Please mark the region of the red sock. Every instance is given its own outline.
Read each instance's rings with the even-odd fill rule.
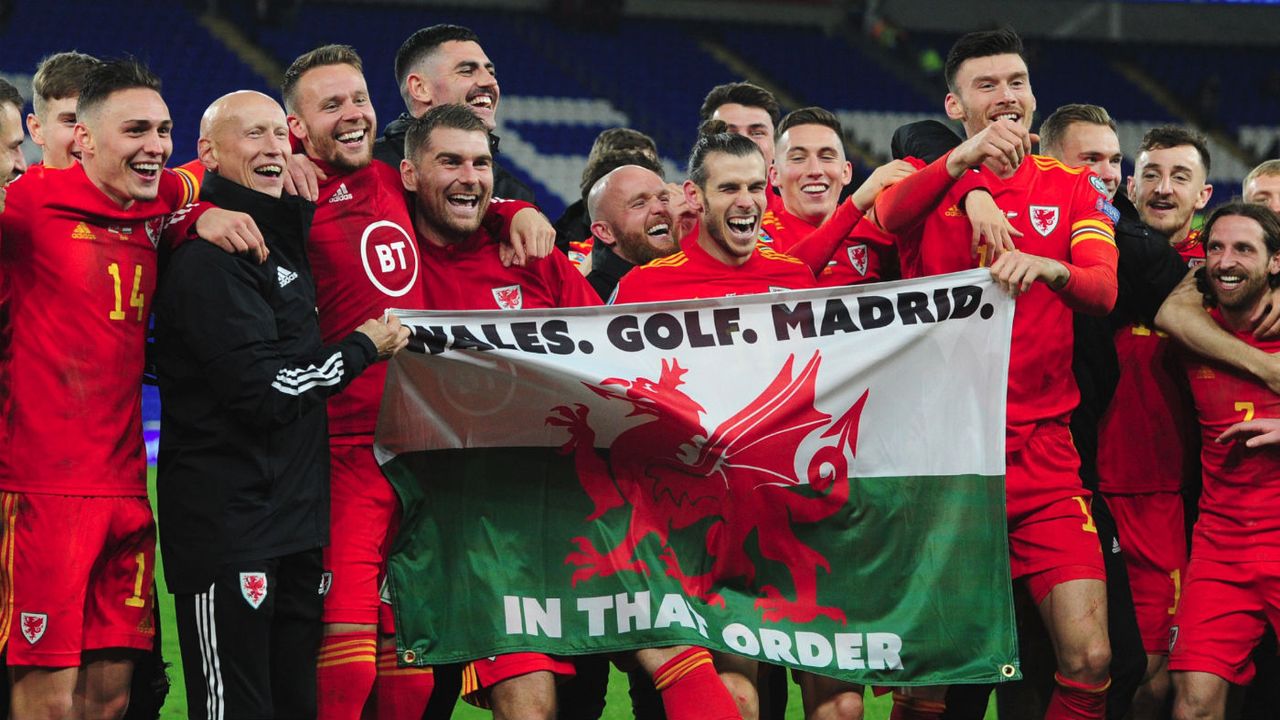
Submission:
[[[946,708],[945,702],[922,699],[895,692],[893,696],[893,708],[889,720],[940,720]]]
[[[1057,686],[1052,694],[1044,720],[1104,720],[1106,708],[1106,692],[1111,683],[1109,678],[1098,684],[1091,685],[1070,680],[1058,673],[1054,673]]]
[[[359,720],[365,704],[373,688],[376,670],[377,637],[373,631],[331,634],[323,636],[317,660],[317,707],[319,720]]]
[[[377,676],[375,686],[376,710],[375,719],[380,720],[421,720],[434,687],[434,676],[432,667],[399,666],[394,644],[380,647],[377,664]]]
[[[709,652],[703,648],[691,647],[663,664],[653,675],[654,685],[660,693],[668,720],[741,720],[741,716],[731,696],[715,669]]]

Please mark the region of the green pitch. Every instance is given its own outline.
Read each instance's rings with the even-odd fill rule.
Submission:
[[[163,563],[158,561],[156,571],[159,594],[158,600],[161,617],[164,659],[171,664],[169,671],[171,688],[161,714],[161,720],[184,720],[186,716],[186,691],[184,686],[172,596],[168,593],[163,574]],[[614,669],[610,677],[606,708],[602,720],[628,720],[632,719],[626,675]],[[890,695],[875,698],[868,693],[865,720],[886,720],[890,710]],[[459,702],[453,716],[454,720],[487,720],[492,717],[490,713]],[[786,720],[804,720],[798,688],[793,684],[790,691]],[[155,467],[148,469],[149,493],[154,506],[155,490]],[[997,720],[993,705],[989,707],[984,720]]]

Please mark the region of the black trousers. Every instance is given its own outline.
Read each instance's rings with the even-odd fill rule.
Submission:
[[[188,717],[192,720],[290,720],[316,717],[316,660],[321,634],[321,552],[318,548],[283,557],[237,563],[222,567],[206,593],[175,595],[176,618],[188,698]]]

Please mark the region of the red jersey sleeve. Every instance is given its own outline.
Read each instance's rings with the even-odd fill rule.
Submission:
[[[853,232],[855,228],[863,218],[863,214],[850,198],[838,206],[829,219],[787,250],[787,254],[803,261],[810,269],[816,278],[821,274],[836,251]]]
[[[1066,263],[1070,274],[1067,284],[1059,291],[1064,301],[1074,310],[1093,315],[1105,315],[1114,307],[1117,294],[1117,270],[1118,252],[1115,244],[1114,223],[1105,211],[1110,207],[1108,199],[1094,185],[1095,174],[1090,170],[1078,176],[1071,216],[1070,262]]]
[[[537,209],[536,205],[520,200],[497,198],[492,198],[482,222],[486,230],[494,237],[507,238],[510,225],[515,215],[522,210],[529,208]]]

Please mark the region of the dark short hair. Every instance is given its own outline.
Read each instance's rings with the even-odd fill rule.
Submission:
[[[1085,104],[1068,104],[1060,107],[1043,120],[1039,130],[1041,150],[1047,153],[1051,149],[1060,150],[1067,131],[1072,124],[1082,123],[1109,127],[1112,131],[1116,131],[1117,125],[1105,108],[1097,105]]]
[[[955,82],[958,69],[966,60],[997,55],[1014,54],[1025,59],[1023,43],[1019,35],[1011,28],[1006,26],[993,30],[972,32],[962,36],[951,47],[944,64],[944,76],[949,90],[953,93],[957,91]]]
[[[84,80],[77,103],[77,117],[82,120],[85,115],[93,112],[112,94],[120,91],[138,88],[152,90],[158,93],[162,90],[160,79],[141,62],[131,57],[102,61],[88,73]]]
[[[763,158],[757,145],[749,139],[741,135],[732,133],[718,133],[699,136],[692,149],[688,165],[688,177],[705,192],[707,176],[705,161],[710,154],[720,153],[738,157],[746,157],[755,154]]]
[[[786,115],[778,124],[775,131],[775,140],[780,140],[785,132],[794,127],[804,125],[819,125],[829,128],[834,131],[837,137],[843,142],[843,130],[840,122],[835,114],[821,107],[812,106],[796,110]]]
[[[12,104],[20,114],[25,103],[17,88],[6,80],[0,77],[0,106],[7,104]]]
[[[1196,149],[1202,162],[1207,178],[1210,170],[1210,154],[1205,136],[1200,133],[1185,127],[1174,125],[1163,125],[1150,130],[1144,135],[1139,150],[1145,152],[1157,149],[1166,149],[1189,145]]]
[[[409,36],[402,44],[395,55],[394,70],[397,85],[408,104],[408,94],[406,86],[406,80],[412,69],[432,54],[444,43],[454,41],[467,41],[479,43],[479,37],[470,29],[462,26],[450,24],[439,24],[420,29]]]
[[[431,108],[420,117],[411,121],[405,136],[404,157],[416,164],[418,154],[429,144],[431,133],[438,128],[444,128],[480,132],[488,135],[487,128],[477,115],[466,106],[461,104],[443,104]]]
[[[296,89],[301,77],[308,71],[318,67],[334,65],[348,65],[363,73],[362,59],[352,46],[340,44],[330,44],[318,47],[296,58],[285,71],[282,81],[281,94],[287,111],[292,114],[295,110]]]
[[[50,55],[41,60],[32,79],[32,102],[35,115],[43,117],[46,103],[51,100],[58,100],[79,95],[86,76],[91,70],[99,65],[100,61],[95,57],[75,51],[67,51]]]
[[[1200,237],[1206,246],[1211,239],[1212,230],[1217,221],[1224,217],[1239,216],[1251,219],[1257,222],[1262,230],[1268,257],[1280,252],[1280,215],[1261,204],[1250,203],[1237,200],[1220,206],[1214,210],[1205,224]],[[1208,285],[1205,276],[1206,269],[1202,267],[1196,274],[1197,281],[1203,294],[1210,295],[1206,292]],[[1268,285],[1273,288],[1280,286],[1280,274],[1270,274],[1268,278]]]
[[[585,201],[593,186],[603,177],[618,168],[631,165],[638,166],[653,172],[665,180],[665,170],[661,164],[642,151],[634,149],[621,149],[603,152],[589,159],[582,175],[580,186],[582,197]]]
[[[780,115],[779,105],[773,94],[761,87],[748,82],[736,82],[716,86],[707,94],[700,109],[700,120],[704,121],[710,118],[720,106],[731,103],[764,109],[769,115],[774,125],[778,122]]]

